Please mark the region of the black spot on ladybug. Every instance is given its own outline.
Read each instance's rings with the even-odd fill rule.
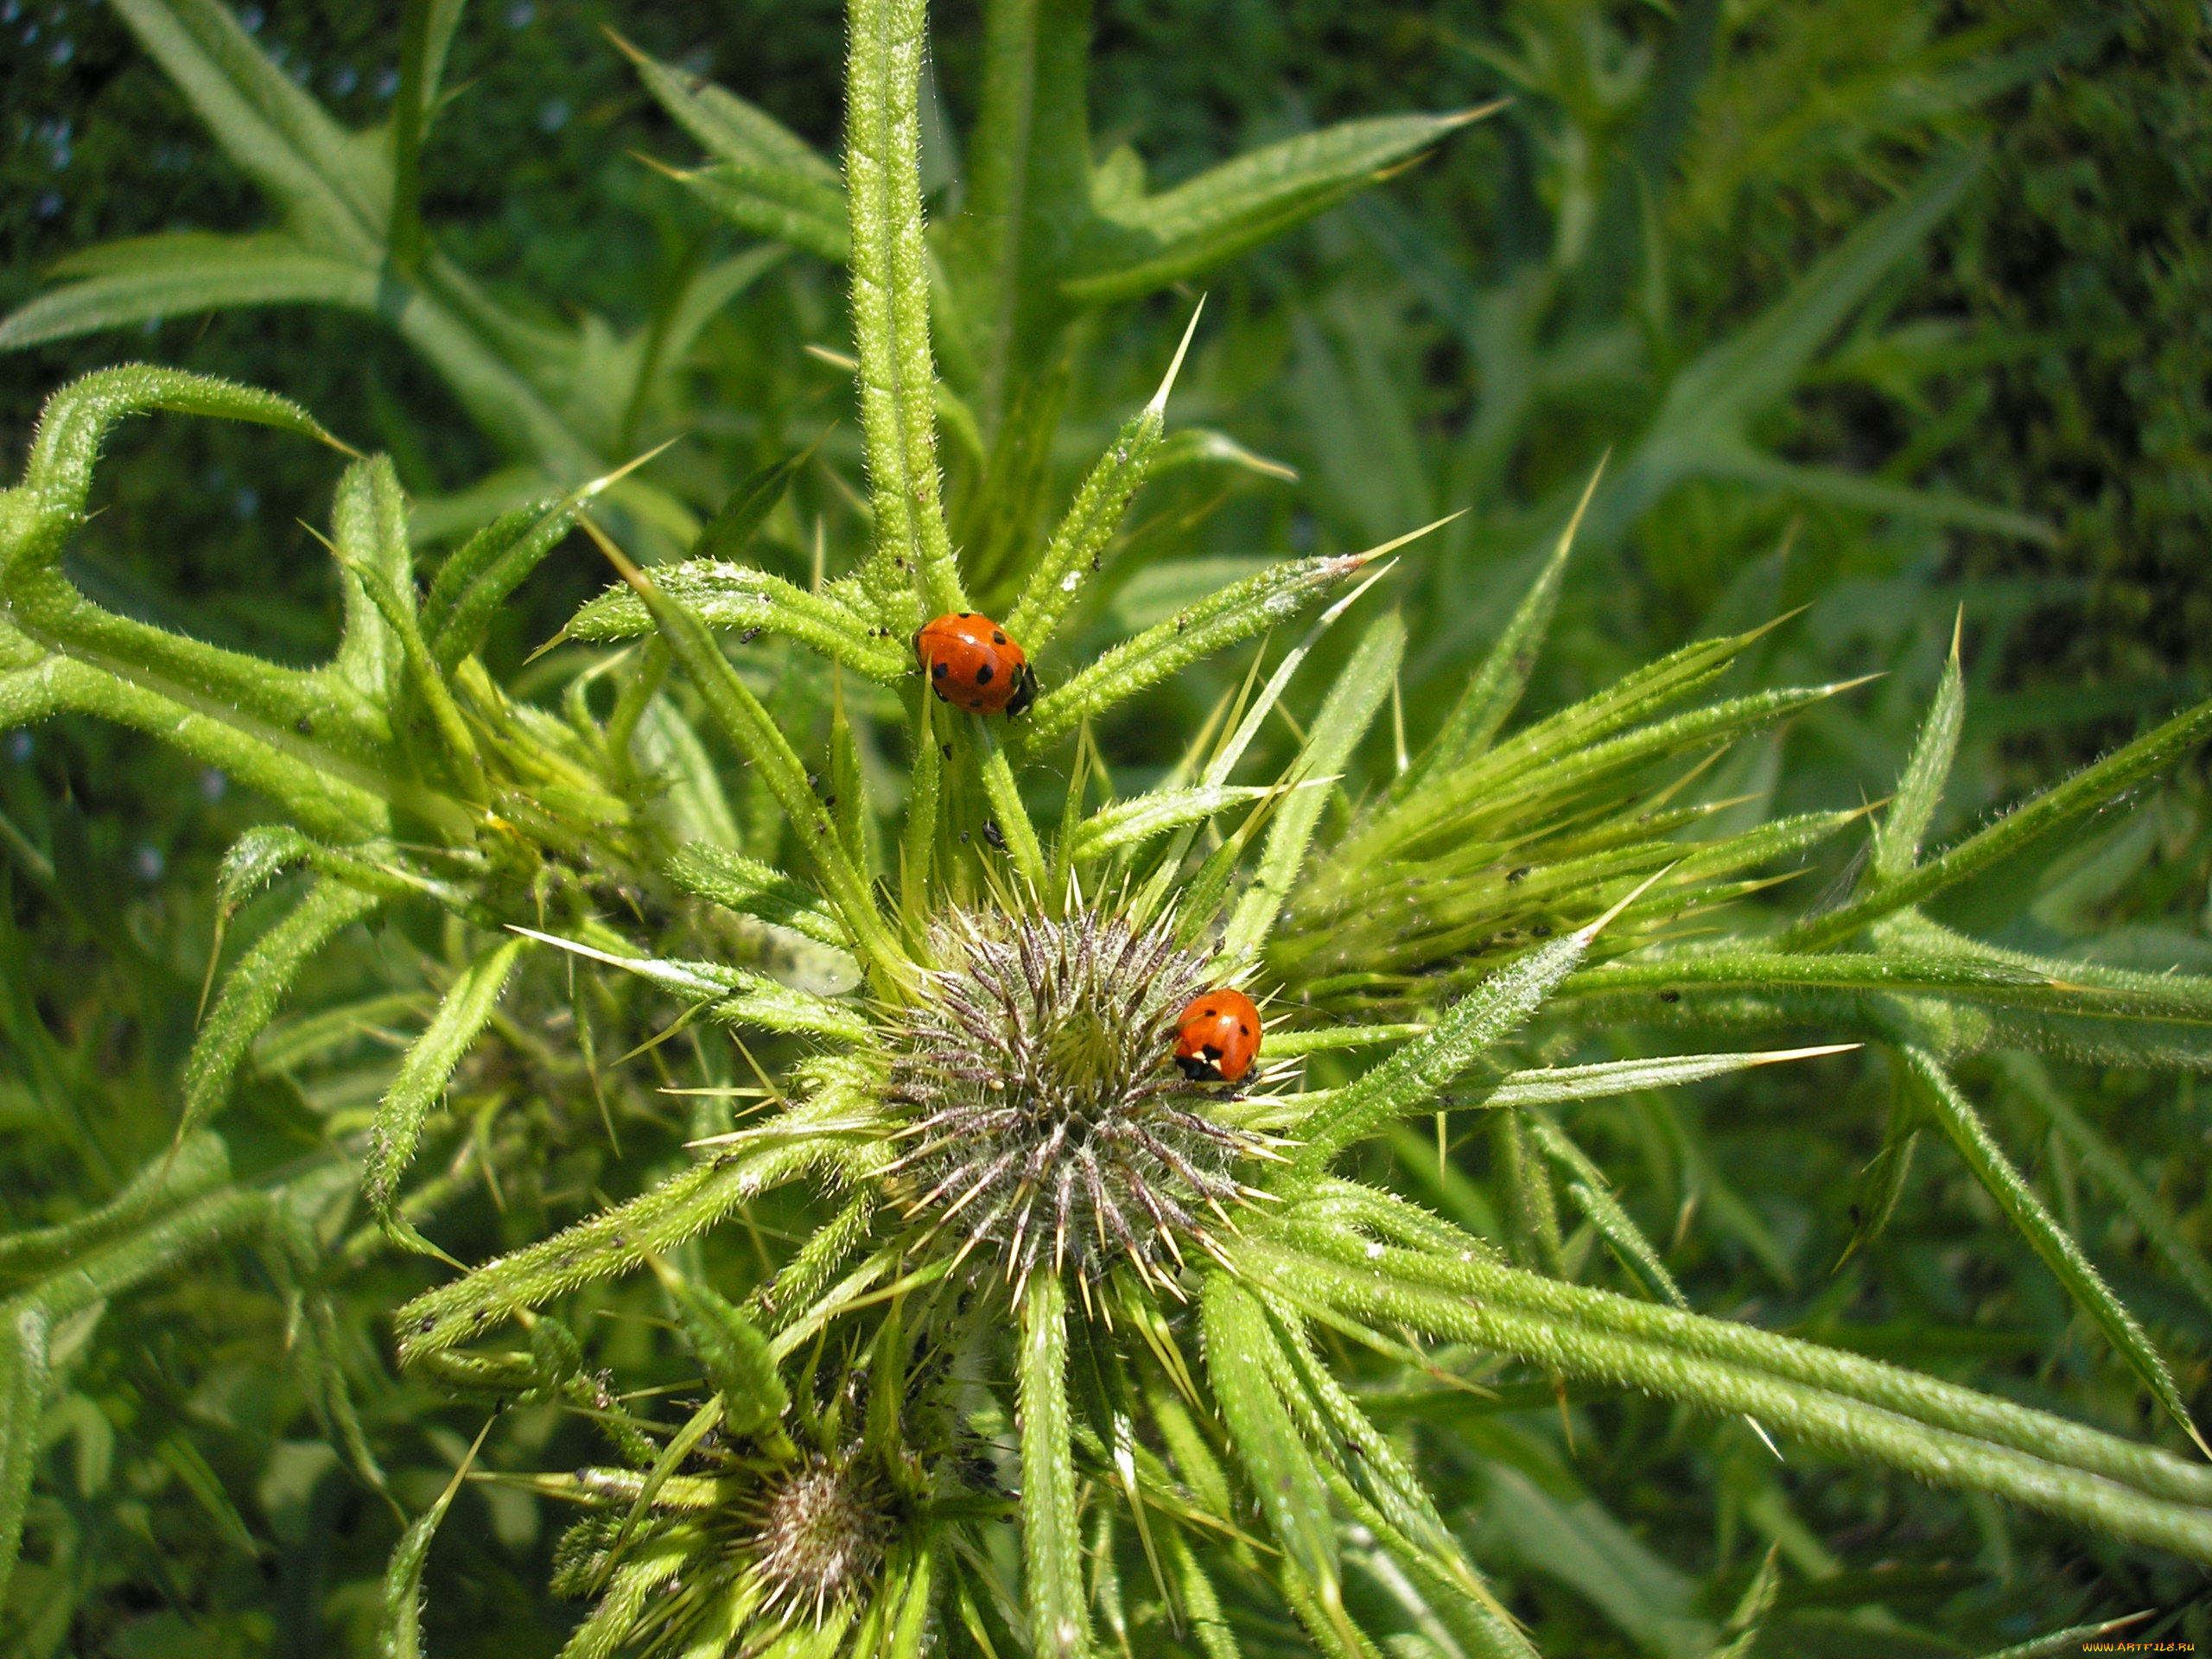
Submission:
[[[976,684],[982,685],[989,683],[995,677],[995,671],[991,664],[986,663],[978,666],[976,671],[975,679]]]
[[[963,620],[970,617],[975,614],[974,613],[963,611],[956,614]]]
[[[1240,1034],[1249,1037],[1251,1033],[1249,1026],[1240,1020],[1238,1027]]]
[[[1004,645],[1007,643],[1007,636],[1001,632],[995,630],[992,636],[994,644],[998,645]]]
[[[939,660],[931,666],[931,673],[933,679],[943,679],[949,673],[949,664]]]

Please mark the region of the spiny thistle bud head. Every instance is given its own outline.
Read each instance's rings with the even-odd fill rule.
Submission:
[[[861,1592],[873,1582],[882,1561],[890,1527],[888,1491],[861,1459],[816,1455],[778,1475],[761,1494],[749,1546],[754,1554],[753,1572],[765,1588],[764,1612],[795,1614],[804,1609],[819,1624],[829,1607]]]
[[[1222,1218],[1243,1190],[1229,1169],[1262,1142],[1213,1115],[1221,1090],[1185,1078],[1173,1062],[1177,1015],[1209,983],[1205,958],[1178,945],[1167,928],[1138,929],[1119,916],[1079,911],[1062,919],[956,912],[933,927],[931,944],[938,967],[895,1036],[889,1100],[912,1115],[902,1134],[915,1143],[893,1167],[914,1217],[934,1216],[939,1234],[957,1241],[960,1255],[987,1246],[1016,1287],[1042,1262],[1056,1272],[1071,1261],[1086,1287],[1124,1257],[1149,1281],[1164,1252],[1180,1262],[1184,1238],[1212,1249],[1201,1212]]]

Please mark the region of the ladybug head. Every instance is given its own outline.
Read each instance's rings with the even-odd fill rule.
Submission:
[[[1004,712],[1008,717],[1017,716],[1025,712],[1035,701],[1036,683],[1034,672],[1025,664],[1015,671],[1015,686],[1004,708]]]

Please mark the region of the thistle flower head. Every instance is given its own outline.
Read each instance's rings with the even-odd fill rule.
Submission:
[[[961,1253],[988,1246],[1017,1287],[1042,1262],[1056,1272],[1071,1261],[1086,1284],[1125,1257],[1148,1280],[1163,1252],[1180,1262],[1182,1238],[1211,1248],[1200,1211],[1223,1217],[1242,1190],[1229,1168],[1261,1143],[1213,1115],[1220,1090],[1186,1079],[1173,1064],[1173,1025],[1182,1007],[1208,985],[1205,958],[1178,945],[1166,927],[1139,928],[1118,915],[1079,910],[1061,919],[955,912],[932,929],[933,981],[895,1033],[890,1102],[912,1114],[903,1135],[915,1143],[898,1164],[912,1215],[934,1215],[939,1232],[957,1236]]]
[[[748,1541],[753,1573],[764,1592],[763,1612],[795,1615],[804,1610],[819,1624],[830,1606],[864,1592],[880,1569],[889,1529],[883,1483],[856,1457],[816,1454],[774,1476],[759,1495]]]

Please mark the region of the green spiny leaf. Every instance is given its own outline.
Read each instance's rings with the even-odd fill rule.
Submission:
[[[726,1217],[767,1185],[797,1176],[817,1162],[836,1141],[827,1132],[818,1139],[798,1135],[699,1162],[638,1197],[478,1268],[467,1276],[416,1297],[394,1316],[401,1362],[409,1367],[476,1338],[493,1319],[504,1319],[575,1289],[635,1271],[652,1253],[664,1253]]]
[[[2088,1314],[2176,1422],[2211,1457],[2164,1361],[2139,1322],[2106,1283],[2076,1240],[2048,1211],[1987,1130],[1980,1116],[1934,1056],[1914,1047],[1901,1052],[1923,1105],[1973,1174],[2083,1311]]]
[[[1391,792],[1400,798],[1411,792],[1431,769],[1448,772],[1481,754],[1489,746],[1524,691],[1555,613],[1575,536],[1603,468],[1592,476],[1580,502],[1540,573],[1453,708],[1433,743]]]
[[[266,1028],[297,975],[344,927],[372,913],[383,900],[378,896],[329,877],[320,877],[288,916],[273,926],[231,971],[185,1062],[183,1071],[184,1110],[178,1127],[179,1138],[186,1137],[224,1103],[236,1070],[257,1037]]]
[[[1252,1363],[1276,1341],[1259,1301],[1231,1277],[1209,1273],[1200,1308],[1211,1384],[1233,1442],[1246,1468],[1270,1532],[1307,1583],[1331,1630],[1351,1651],[1361,1644],[1344,1611],[1335,1527],[1322,1475],[1262,1365]]]
[[[1039,1271],[1030,1275],[1020,1300],[1021,1339],[1017,1370],[1020,1440],[1024,1474],[1021,1503],[1023,1552],[1033,1650],[1052,1659],[1080,1659],[1090,1650],[1090,1629],[1081,1566],[1082,1543],[1077,1513],[1067,1391],[1067,1336],[1065,1287],[1057,1272]]]
[[[389,1233],[410,1248],[436,1254],[397,1211],[398,1183],[415,1152],[424,1120],[446,1091],[454,1073],[490,1020],[524,948],[521,939],[509,939],[493,946],[457,976],[427,1026],[409,1049],[377,1112],[363,1168],[365,1192]]]
[[[1198,315],[1195,310],[1163,382],[1150,402],[1122,428],[1110,448],[1086,476],[1068,511],[1025,582],[1020,599],[1006,620],[1007,630],[1034,658],[1044,652],[1086,575],[1097,569],[1137,489],[1141,486],[1161,448],[1167,400],[1195,331]]]
[[[1883,916],[1921,902],[1993,863],[2056,827],[2115,800],[2137,784],[2179,760],[2212,733],[2212,700],[2196,706],[2058,785],[2034,797],[1938,856],[1836,910],[1798,922],[1778,939],[1783,949],[1814,950],[1838,943]]]
[[[1212,784],[1165,790],[1109,803],[1081,821],[1072,834],[1072,856],[1080,861],[1094,860],[1119,850],[1140,845],[1169,830],[1204,821],[1232,806],[1264,798],[1272,792],[1268,787]]]
[[[708,1285],[693,1281],[656,1256],[652,1264],[674,1306],[686,1340],[702,1365],[709,1382],[722,1401],[721,1423],[733,1434],[756,1435],[779,1423],[790,1402],[766,1338],[742,1311]]]
[[[0,1273],[16,1279],[61,1271],[78,1257],[111,1244],[135,1226],[162,1211],[193,1199],[226,1182],[230,1179],[228,1153],[219,1135],[201,1130],[182,1137],[172,1152],[149,1163],[108,1202],[68,1222],[41,1229],[28,1229],[0,1236]]]
[[[822,887],[866,967],[891,986],[903,980],[905,963],[881,922],[871,883],[846,855],[807,779],[806,769],[768,712],[738,677],[702,621],[606,543],[602,547],[645,604],[674,658],[689,674],[709,714],[741,754],[753,762],[820,874]]]
[[[527,938],[634,974],[702,1008],[709,1017],[727,1023],[753,1024],[771,1030],[849,1043],[866,1043],[874,1029],[851,1007],[779,983],[764,975],[713,963],[658,958],[624,957],[574,941],[515,925],[512,931]]]
[[[1172,677],[1183,669],[1286,621],[1325,593],[1349,580],[1387,547],[1366,554],[1319,557],[1280,563],[1185,608],[1175,617],[1110,649],[1066,682],[1040,696],[1017,728],[1024,751],[1033,753],[1085,720],[1093,720],[1123,701]]]
[[[918,91],[927,26],[925,0],[855,0],[850,10],[845,169],[851,245],[851,292],[861,414],[872,489],[875,547],[867,579],[881,621],[901,635],[929,615],[969,609],[940,507],[929,320],[929,288],[918,184],[919,132]]]
[[[1957,749],[1965,712],[1958,639],[1955,630],[1951,652],[1945,662],[1938,688],[1899,785],[1897,798],[1885,815],[1875,836],[1871,883],[1878,887],[1910,873],[1941,801]]]
[[[1433,147],[1453,131],[1496,110],[1494,105],[1454,114],[1386,117],[1353,121],[1285,140],[1234,159],[1160,194],[1107,195],[1097,202],[1103,220],[1091,234],[1095,246],[1077,264],[1084,274],[1062,278],[1059,291],[1076,306],[1093,306],[1133,299],[1202,272],[1296,226],[1372,184],[1392,168]]]
[[[392,1553],[384,1580],[381,1610],[377,1637],[377,1659],[422,1659],[421,1622],[422,1580],[431,1542],[497,1417],[487,1420],[454,1473],[431,1506],[410,1523]]]
[[[35,1300],[20,1299],[0,1304],[0,1595],[4,1595],[18,1557],[24,1520],[40,1452],[40,1430],[48,1380],[48,1340],[51,1321]]]
[[[1403,621],[1394,610],[1370,625],[1325,699],[1292,767],[1290,779],[1299,784],[1341,774],[1395,683],[1403,654],[1406,634]],[[1219,946],[1219,961],[1225,966],[1241,966],[1255,958],[1263,945],[1303,871],[1308,849],[1327,798],[1320,790],[1306,789],[1288,795],[1274,812],[1256,870],[1230,914]]]
[[[826,944],[843,949],[849,942],[842,927],[813,893],[774,868],[710,842],[692,840],[679,847],[663,865],[663,873],[683,890],[729,910],[788,927]]]

